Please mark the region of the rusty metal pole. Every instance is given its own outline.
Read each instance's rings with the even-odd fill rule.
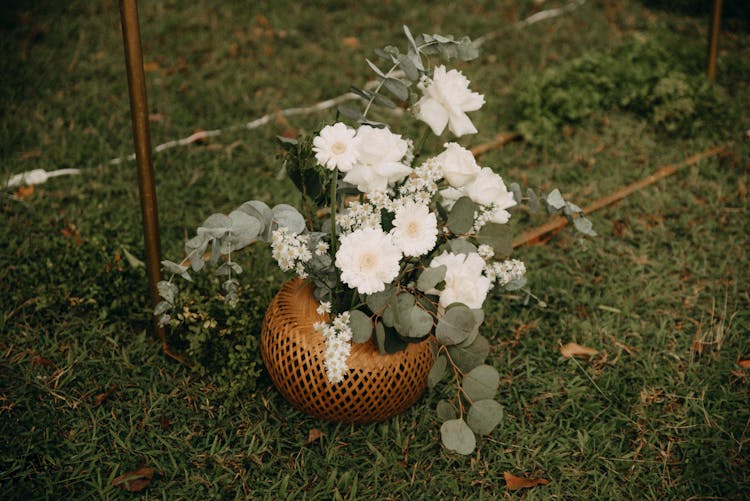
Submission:
[[[715,80],[716,72],[716,66],[718,51],[718,42],[720,30],[722,7],[722,0],[713,0],[713,5],[711,17],[709,37],[708,58],[707,78],[712,81]]]
[[[138,171],[138,178],[146,256],[146,267],[148,278],[151,303],[155,306],[160,300],[156,284],[162,279],[160,266],[161,256],[156,195],[154,181],[154,172],[151,157],[151,148],[145,80],[137,6],[137,0],[120,0],[120,11],[128,81],[134,140],[135,153]],[[164,328],[158,325],[154,318],[154,328],[166,351],[166,334]]]

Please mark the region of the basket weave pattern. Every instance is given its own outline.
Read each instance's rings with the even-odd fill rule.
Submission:
[[[348,362],[349,370],[343,381],[336,384],[329,383],[323,363],[325,348],[325,337],[312,329],[316,321],[328,321],[327,315],[319,315],[316,311],[318,304],[312,294],[312,285],[299,278],[285,284],[270,304],[264,320],[261,338],[261,352],[266,367],[279,392],[292,404],[303,412],[324,420],[352,423],[368,423],[382,421],[402,412],[412,405],[425,390],[428,375],[433,363],[431,338],[418,343],[410,343],[406,349],[395,354],[381,355],[372,342],[353,344]]]

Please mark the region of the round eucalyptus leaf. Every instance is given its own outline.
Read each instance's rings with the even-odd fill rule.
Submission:
[[[443,399],[438,401],[436,411],[438,419],[441,423],[451,420],[456,419],[457,413],[454,407],[449,401]]]
[[[278,227],[286,227],[290,233],[297,234],[302,233],[305,229],[305,223],[304,218],[297,209],[290,205],[286,204],[277,204],[272,210],[273,216],[273,220]]]
[[[435,387],[445,376],[447,373],[447,358],[441,354],[436,360],[428,375],[428,387],[431,389]]]
[[[462,304],[456,304],[449,307],[446,311],[444,316],[439,319],[436,330],[436,336],[439,343],[446,346],[455,345],[460,343],[470,336],[476,324],[476,320],[474,315],[468,307]]]
[[[498,424],[502,421],[503,415],[503,406],[496,401],[491,399],[487,399],[474,402],[467,415],[467,425],[478,435],[486,435],[492,432]]]
[[[411,310],[409,315],[410,315],[409,327],[407,335],[408,337],[417,338],[421,338],[428,335],[432,330],[434,324],[432,316],[427,312],[417,305],[414,305]]]
[[[369,341],[372,335],[373,328],[371,318],[360,310],[355,309],[350,311],[350,320],[349,324],[352,331],[352,341],[356,343],[363,343]]]
[[[461,234],[469,232],[474,227],[474,214],[478,206],[468,197],[464,196],[457,200],[450,212],[446,223],[449,229],[455,234]]]
[[[435,288],[437,284],[444,280],[447,269],[447,265],[442,265],[425,269],[420,275],[417,281],[417,288],[423,292],[427,292]]]
[[[389,284],[383,291],[367,295],[365,301],[368,307],[375,315],[382,315],[383,311],[392,299],[397,289]]]
[[[478,335],[475,341],[469,347],[455,346],[449,346],[448,351],[451,358],[456,365],[464,374],[467,373],[479,365],[483,364],[489,354],[489,343],[484,336]]]
[[[375,331],[376,342],[381,355],[385,355],[387,353],[385,345],[386,339],[386,334],[385,327],[382,322],[378,321],[376,324]]]
[[[249,215],[242,211],[236,210],[229,213],[229,218],[231,222],[231,230],[227,241],[231,246],[232,251],[240,250],[251,243],[256,241],[262,230],[262,223],[255,217]]]
[[[443,445],[449,450],[464,455],[469,455],[475,450],[476,444],[476,438],[473,432],[463,419],[453,419],[444,422],[441,427],[441,437]]]
[[[273,217],[272,211],[268,205],[261,201],[253,200],[242,204],[237,210],[247,213],[247,214],[256,218],[262,223],[260,234],[264,241],[270,241],[270,233]]]
[[[477,247],[467,240],[463,238],[455,238],[447,242],[449,248],[452,253],[457,254],[464,254],[468,255],[473,253],[477,253]]]
[[[477,243],[489,245],[493,248],[496,258],[503,256],[510,256],[512,249],[513,233],[512,228],[505,224],[491,223],[486,223],[480,230],[476,237]]]
[[[488,365],[483,364],[476,367],[463,376],[462,387],[468,398],[473,402],[486,399],[493,399],[497,391],[499,384],[499,374],[496,369]]]

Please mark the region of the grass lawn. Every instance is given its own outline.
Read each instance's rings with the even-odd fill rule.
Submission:
[[[0,196],[0,487],[4,499],[130,497],[113,479],[142,467],[154,468],[154,478],[138,495],[150,498],[387,499],[553,499],[745,499],[750,491],[750,370],[739,362],[750,358],[750,227],[748,195],[750,164],[750,24],[746,8],[728,8],[715,86],[702,82],[709,15],[689,9],[662,10],[663,2],[585,1],[557,17],[524,26],[517,23],[539,11],[567,5],[561,1],[442,2],[437,6],[399,0],[307,2],[179,0],[139,2],[153,145],[189,136],[196,130],[225,129],[220,136],[154,154],[164,257],[178,258],[185,239],[209,213],[229,211],[250,198],[272,203],[301,201],[291,182],[282,175],[275,135],[312,132],[335,117],[333,110],[279,118],[251,131],[241,126],[265,114],[338,96],[371,78],[364,59],[386,44],[406,45],[401,30],[485,37],[479,60],[461,67],[488,104],[471,116],[481,133],[461,139],[466,146],[479,145],[536,117],[519,105],[541,79],[561,80],[560,108],[569,113],[536,139],[517,140],[480,157],[506,180],[544,191],[556,187],[582,207],[667,165],[720,144],[724,152],[686,168],[591,215],[598,238],[583,238],[568,228],[540,245],[520,247],[513,256],[526,261],[530,290],[547,305],[506,294],[487,304],[483,332],[493,344],[489,362],[500,371],[504,422],[467,458],[444,450],[434,409],[441,392],[429,392],[407,412],[382,424],[355,426],[321,422],[296,411],[275,392],[255,353],[210,341],[221,334],[193,325],[193,339],[205,357],[201,370],[192,370],[166,357],[148,329],[150,318],[145,270],[127,258],[144,259],[135,164],[108,162],[133,152],[129,108],[117,1],[7,2],[0,7],[0,180],[31,169],[80,168],[80,175],[54,178],[32,189],[5,189]],[[247,348],[255,346],[265,308],[285,278],[266,250],[257,245],[242,255],[244,295],[227,324]],[[630,62],[607,84],[603,75],[632,44],[660,47],[664,98],[651,99],[647,64],[628,87],[649,103],[622,100],[618,85],[628,83]],[[591,358],[563,358],[559,347],[572,341],[598,350]],[[550,483],[518,491],[508,490],[503,472]],[[387,118],[393,127],[413,136],[420,125],[406,115]],[[518,212],[513,220],[519,231],[543,224],[547,218]],[[228,346],[241,373],[220,372],[221,346]],[[445,138],[432,138],[425,146],[437,152]],[[607,92],[569,92],[606,84]]]

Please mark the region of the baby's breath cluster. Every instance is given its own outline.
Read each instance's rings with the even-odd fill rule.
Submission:
[[[525,263],[519,260],[514,259],[510,259],[502,262],[495,262],[487,265],[487,274],[491,280],[501,287],[521,278],[525,275],[526,271]]]
[[[322,333],[325,338],[326,344],[324,359],[324,365],[328,380],[333,384],[342,381],[348,370],[347,360],[351,351],[351,346],[352,332],[349,325],[350,319],[350,313],[347,311],[335,316],[333,320],[330,324],[323,322],[316,322],[313,327],[316,332]],[[321,314],[330,312],[330,303],[322,303],[317,312]]]
[[[312,257],[312,253],[309,248],[309,234],[296,234],[289,232],[286,227],[280,227],[273,232],[271,244],[272,250],[272,256],[277,262],[280,268],[284,271],[294,270],[302,278],[306,278],[307,274],[304,268],[304,263],[307,263]]]

